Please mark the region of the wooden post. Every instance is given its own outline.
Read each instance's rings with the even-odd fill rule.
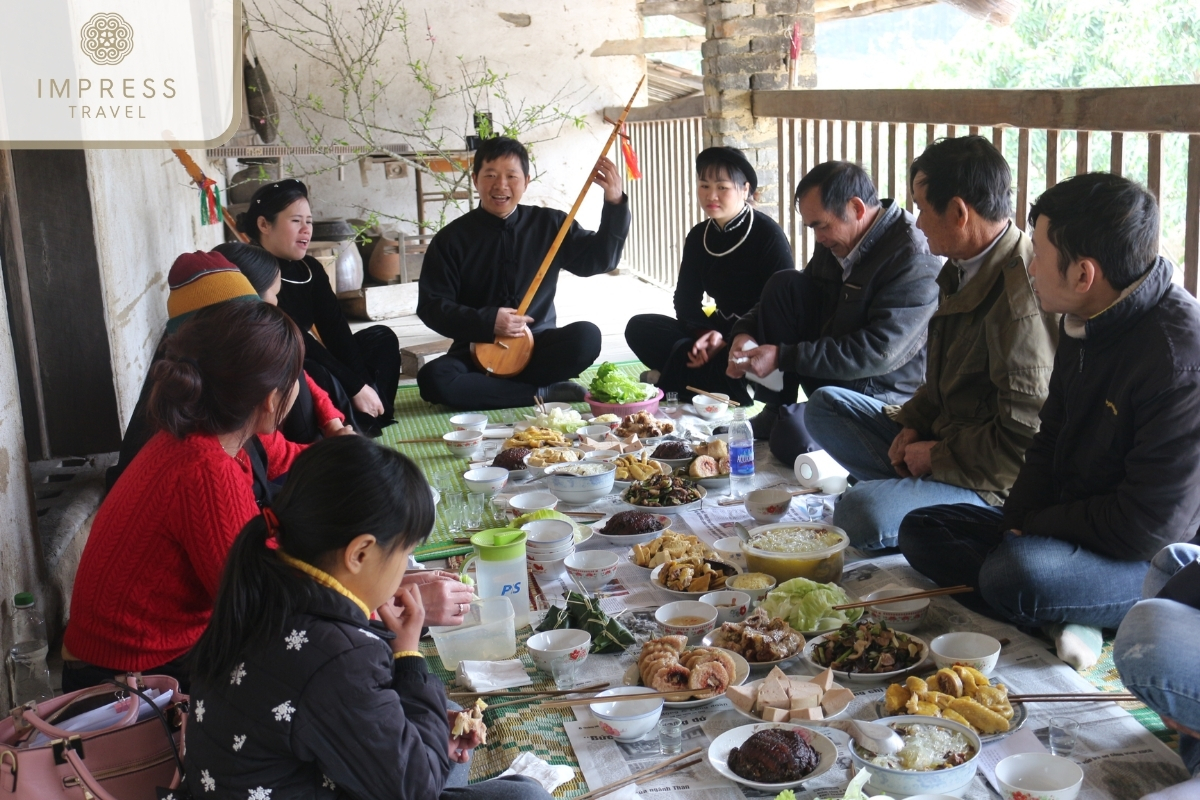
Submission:
[[[1026,127],[1019,130],[1018,145],[1017,170],[1017,197],[1016,222],[1019,228],[1025,230],[1027,223],[1027,218],[1029,171],[1029,144],[1030,132]]]
[[[1090,147],[1090,132],[1085,130],[1080,130],[1076,132],[1077,138],[1076,161],[1076,175],[1084,174],[1089,171]]]
[[[896,185],[896,139],[897,125],[894,123],[888,123],[888,177],[887,181],[888,191],[888,196],[894,200],[897,196],[895,191]]]
[[[906,156],[904,172],[905,200],[905,209],[911,212],[913,208],[913,203],[909,186],[909,174],[912,163],[915,158],[915,124],[909,122],[906,126]]]
[[[1185,288],[1195,297],[1198,286],[1198,271],[1200,271],[1200,135],[1189,135],[1187,179],[1187,191],[1185,217],[1185,248],[1184,281]]]
[[[1147,138],[1148,144],[1147,188],[1155,197],[1161,201],[1160,191],[1161,186],[1162,150],[1162,135],[1158,133],[1150,133]]]
[[[871,174],[872,180],[878,190],[880,184],[879,177],[880,151],[879,135],[880,127],[880,123],[876,122],[871,122]]]
[[[1111,132],[1110,172],[1115,175],[1122,176],[1123,168],[1123,133],[1119,132]]]
[[[1046,156],[1046,188],[1048,189],[1056,185],[1058,176],[1058,159],[1060,135],[1060,131],[1053,129],[1047,129]]]

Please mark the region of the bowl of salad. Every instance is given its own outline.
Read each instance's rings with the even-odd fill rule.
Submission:
[[[654,385],[642,383],[626,375],[612,362],[604,362],[599,367],[596,376],[589,385],[584,399],[591,408],[593,415],[597,417],[608,414],[613,414],[621,417],[643,411],[653,414],[657,413],[660,401],[665,394]]]

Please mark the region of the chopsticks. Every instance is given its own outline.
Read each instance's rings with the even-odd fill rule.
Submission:
[[[965,585],[956,586],[918,592],[892,597],[873,600],[868,600],[832,606],[831,610],[845,610],[928,598],[972,592],[975,588]]]
[[[602,703],[632,701],[647,699],[674,697],[682,695],[686,696],[690,694],[687,689],[674,691],[642,693],[627,695],[617,695],[600,698],[595,696],[584,698],[575,698],[542,703],[541,707],[545,709],[564,708]]]
[[[446,696],[450,698],[469,697],[504,697],[521,696],[534,697],[567,695],[593,691],[598,691],[609,687],[611,683],[603,682],[568,690],[523,691],[515,690],[502,690],[479,692],[464,691],[460,692],[448,692]]]
[[[1013,702],[1050,703],[1055,702],[1094,702],[1115,701],[1126,702],[1130,701],[1141,702],[1140,698],[1130,693],[1111,692],[1113,693],[1080,693],[1020,694],[1008,695],[1008,701]]]
[[[395,443],[399,444],[418,443],[442,443],[445,441],[440,438],[415,438],[413,439],[405,439],[395,440]]]
[[[630,784],[639,784],[671,774],[701,762],[703,758],[698,758],[681,764],[677,763],[700,753],[703,749],[698,747],[673,757],[656,765],[632,774],[628,777],[590,791],[576,798],[575,800],[592,800],[597,797],[611,792]]]
[[[540,414],[548,415],[547,413],[545,404],[542,397],[539,395],[534,395],[534,404],[536,411]]]
[[[729,399],[692,386],[685,386],[686,389],[695,393],[726,404],[732,407],[740,407],[741,403]]]

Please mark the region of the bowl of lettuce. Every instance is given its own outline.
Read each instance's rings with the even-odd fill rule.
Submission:
[[[655,385],[642,383],[626,375],[613,362],[604,362],[600,366],[595,377],[589,384],[585,399],[595,416],[612,413],[621,416],[645,411],[653,415],[658,411],[659,402],[664,394]]]
[[[791,627],[807,636],[821,633],[840,628],[844,623],[857,621],[864,613],[861,608],[838,611],[831,610],[833,606],[857,601],[835,584],[819,583],[803,578],[793,578],[782,583],[770,592],[760,605],[771,617],[784,619]]]

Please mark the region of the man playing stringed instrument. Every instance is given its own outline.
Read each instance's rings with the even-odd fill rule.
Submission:
[[[631,218],[618,167],[603,156],[590,180],[605,191],[599,229],[591,233],[573,222],[524,316],[517,309],[567,215],[558,210],[519,204],[529,184],[529,158],[525,147],[514,139],[499,137],[485,140],[474,155],[473,178],[481,205],[446,226],[432,239],[421,270],[417,314],[427,326],[455,341],[447,354],[423,366],[417,379],[422,398],[431,403],[481,410],[532,405],[535,394],[547,401],[582,402],[584,387],[570,380],[594,363],[600,352],[601,333],[595,324],[583,321],[556,328],[554,297],[559,269],[584,277],[609,272],[618,266]],[[470,351],[472,343],[490,343],[498,337],[521,336],[527,328],[533,335],[533,354],[524,370],[508,378],[496,377],[475,365]]]

